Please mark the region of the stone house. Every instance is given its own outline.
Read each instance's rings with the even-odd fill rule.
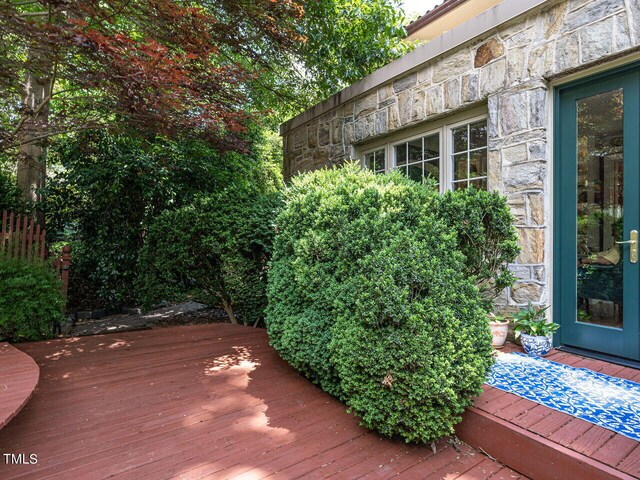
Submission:
[[[530,302],[552,306],[552,320],[562,325],[555,340],[563,346],[640,361],[640,270],[637,260],[637,243],[615,243],[633,241],[640,226],[640,0],[448,0],[408,27],[410,38],[428,38],[428,42],[282,125],[285,179],[301,172],[356,159],[379,173],[398,168],[417,181],[428,175],[438,180],[441,191],[474,185],[506,194],[516,220],[522,252],[511,268],[519,281],[498,298],[498,304],[510,310]],[[485,8],[433,29],[434,22],[465,4],[475,3]]]

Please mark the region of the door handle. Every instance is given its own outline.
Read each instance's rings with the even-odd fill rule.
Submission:
[[[616,241],[615,244],[630,244],[630,263],[637,263],[638,259],[638,231],[633,229],[630,233],[630,240],[624,241]]]

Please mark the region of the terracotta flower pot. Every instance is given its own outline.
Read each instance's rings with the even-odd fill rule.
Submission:
[[[489,324],[492,336],[492,346],[497,349],[502,348],[506,340],[509,328],[509,321],[491,321],[490,319]]]

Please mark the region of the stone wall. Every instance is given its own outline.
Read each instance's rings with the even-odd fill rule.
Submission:
[[[551,155],[548,140],[552,133],[548,127],[549,79],[593,65],[636,50],[640,44],[640,2],[636,0],[566,0],[549,2],[527,16],[499,27],[490,33],[424,64],[391,82],[382,85],[304,124],[283,133],[286,179],[296,173],[341,163],[352,156],[355,147],[419,124],[428,122],[485,103],[488,111],[488,186],[506,195],[516,218],[522,252],[511,268],[519,281],[498,299],[498,304],[515,307],[529,302],[548,303],[550,236],[548,231],[550,212],[549,174]]]

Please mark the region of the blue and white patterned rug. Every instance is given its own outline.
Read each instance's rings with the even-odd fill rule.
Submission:
[[[494,387],[603,427],[640,442],[640,384],[627,380],[613,377],[582,368],[577,368],[540,358],[531,357],[518,353],[498,354],[498,356],[486,383]]]

